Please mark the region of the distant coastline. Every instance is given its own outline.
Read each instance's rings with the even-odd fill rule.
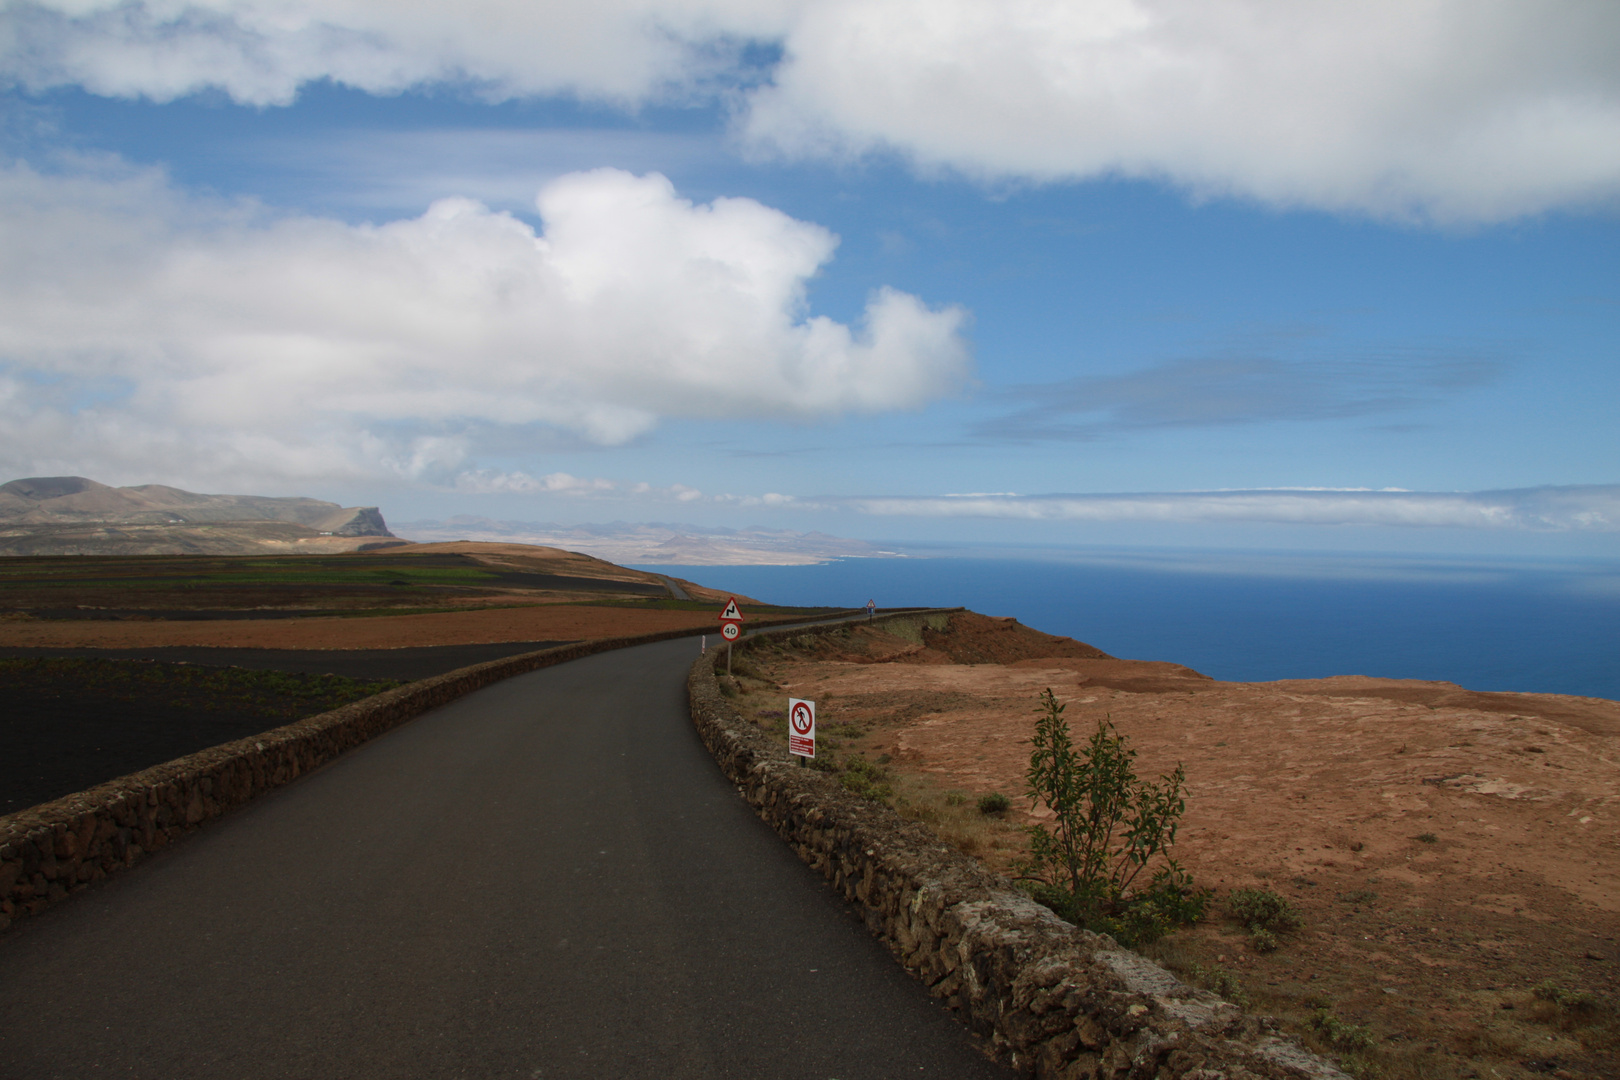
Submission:
[[[899,552],[861,541],[821,533],[757,528],[727,529],[672,523],[610,523],[567,526],[553,523],[497,520],[473,516],[457,516],[445,520],[395,523],[393,528],[397,536],[419,542],[444,542],[458,540],[531,544],[570,550],[623,565],[637,562],[684,566],[812,566],[843,559],[897,559],[907,557]]]

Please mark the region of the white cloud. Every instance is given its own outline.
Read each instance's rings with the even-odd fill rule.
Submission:
[[[0,71],[30,89],[75,83],[97,93],[166,100],[210,87],[252,104],[288,103],[302,84],[325,77],[378,94],[447,82],[493,98],[572,94],[627,105],[743,91],[740,128],[755,145],[794,154],[897,152],[924,167],[944,167],[995,180],[1061,181],[1110,175],[1165,180],[1196,193],[1399,218],[1486,221],[1615,199],[1620,186],[1620,6],[1607,0],[1530,4],[1517,0],[1368,0],[1353,4],[1260,0],[616,0],[584,5],[502,0],[403,4],[374,0],[0,0]],[[745,42],[775,43],[784,56],[763,86],[741,60]]]
[[[1590,485],[1460,493],[1321,489],[1301,490],[1256,490],[1123,494],[981,495],[842,499],[842,504],[869,514],[889,516],[968,517],[1052,521],[1216,524],[1241,522],[1292,525],[1431,527],[1504,530],[1620,532],[1620,485]]]
[[[1613,197],[1620,189],[1620,6],[1602,0],[1545,5],[1509,0],[1371,0],[1350,4],[1250,0],[828,0],[805,8],[787,41],[787,60],[753,100],[744,125],[751,138],[793,153],[848,153],[890,148],[925,166],[944,166],[995,179],[1061,180],[1105,176],[1163,179],[1205,195],[1236,195],[1272,204],[1453,220],[1491,220]]]
[[[396,0],[7,0],[1,5],[0,58],[14,78],[33,89],[73,83],[99,94],[169,100],[205,89],[221,89],[238,102],[257,105],[288,104],[304,83],[328,78],[372,93],[388,94],[431,83],[471,84],[491,98],[569,93],[632,104],[697,87],[735,61],[733,42],[780,33],[788,4],[757,0],[595,0],[589,4],[534,3],[529,0],[467,0],[401,3]]]
[[[613,492],[619,487],[614,481],[600,478],[580,478],[564,472],[556,472],[538,477],[522,472],[497,472],[489,470],[463,472],[455,478],[453,486],[456,491],[469,494],[569,495],[582,496]]]
[[[479,426],[524,425],[563,429],[600,444],[622,444],[663,418],[779,417],[800,420],[917,407],[959,385],[969,368],[959,309],[931,310],[915,297],[890,290],[874,292],[858,329],[806,312],[805,283],[834,253],[835,236],[746,198],[689,204],[661,177],[602,170],[563,176],[539,192],[543,232],[468,200],[444,199],[417,219],[359,226],[189,198],[152,173],[45,175],[18,166],[0,171],[0,362],[9,379],[0,393],[0,465],[15,473],[49,467],[39,448],[54,447],[71,469],[197,476],[200,462],[235,476],[444,478],[467,469]]]

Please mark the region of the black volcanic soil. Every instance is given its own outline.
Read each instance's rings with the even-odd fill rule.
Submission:
[[[395,684],[438,675],[470,665],[567,643],[556,641],[523,642],[376,650],[284,650],[169,648],[138,650],[54,650],[0,649],[0,681],[7,704],[0,725],[0,816],[228,741],[243,738],[340,705]],[[264,678],[262,673],[286,673],[286,678]]]
[[[6,708],[0,723],[0,814],[12,813],[212,746],[248,736],[361,699],[400,684],[399,680],[355,680],[343,676],[84,657],[33,657],[0,660],[0,681],[5,687]]]

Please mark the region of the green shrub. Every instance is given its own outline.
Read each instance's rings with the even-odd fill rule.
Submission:
[[[1549,1002],[1565,1013],[1578,1014],[1596,1012],[1598,1003],[1597,998],[1591,993],[1563,988],[1550,979],[1544,981],[1535,987],[1532,992],[1534,997],[1539,1000]]]
[[[1329,1044],[1339,1051],[1347,1053],[1359,1053],[1372,1049],[1377,1043],[1371,1031],[1366,1027],[1341,1021],[1324,1008],[1316,1011],[1310,1023]]]
[[[855,756],[846,760],[840,782],[844,788],[858,795],[880,801],[888,799],[892,794],[892,789],[887,782],[888,774],[886,770],[863,757]]]
[[[1302,923],[1300,915],[1287,899],[1269,890],[1241,889],[1233,891],[1228,902],[1232,915],[1252,933],[1263,930],[1273,934],[1297,929]]]
[[[1012,805],[1008,796],[999,792],[993,792],[980,797],[977,803],[977,808],[981,814],[990,815],[1005,813]]]
[[[1426,832],[1417,835],[1413,838],[1424,844],[1433,844],[1438,842],[1438,838],[1435,833]]]
[[[1063,709],[1050,689],[1043,692],[1026,778],[1031,801],[1054,812],[1053,824],[1029,826],[1029,858],[1019,866],[1033,897],[1071,921],[1115,937],[1127,946],[1154,941],[1176,925],[1202,918],[1210,892],[1197,889],[1169,853],[1184,809],[1184,771],[1180,766],[1156,783],[1139,780],[1134,771],[1135,753],[1105,717],[1084,747],[1074,746]],[[1153,866],[1146,884],[1139,883],[1142,872]]]
[[[1252,1003],[1240,981],[1227,970],[1217,965],[1206,969],[1201,965],[1194,963],[1187,971],[1194,981],[1229,1002],[1246,1009]]]

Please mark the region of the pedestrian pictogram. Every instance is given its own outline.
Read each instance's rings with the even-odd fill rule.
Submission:
[[[790,698],[788,703],[789,735],[789,750],[791,754],[812,759],[815,755],[815,702]]]
[[[739,622],[744,621],[735,597],[728,599],[727,603],[719,616],[720,622]]]
[[[728,643],[737,640],[741,634],[741,630],[740,625],[734,622],[726,622],[721,625],[721,635]]]

